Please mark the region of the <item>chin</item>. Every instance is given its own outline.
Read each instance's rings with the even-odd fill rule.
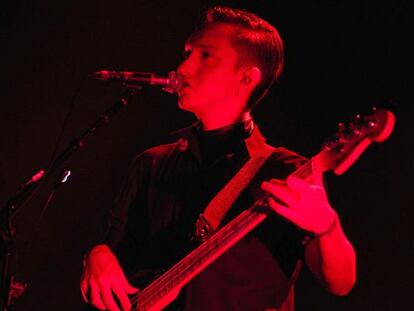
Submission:
[[[190,104],[190,103],[187,99],[181,98],[179,98],[178,103],[178,107],[183,110],[191,112],[195,112],[194,111],[195,106]]]
[[[187,105],[185,104],[187,104],[185,100],[181,99],[178,99],[178,107],[183,110],[188,110],[186,109]]]

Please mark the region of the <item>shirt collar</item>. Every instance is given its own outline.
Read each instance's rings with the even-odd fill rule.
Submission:
[[[217,129],[209,131],[203,131],[201,128],[201,123],[197,122],[187,127],[175,131],[169,134],[178,137],[181,141],[185,141],[191,153],[200,161],[204,158],[209,157],[217,157],[233,151],[244,141],[250,157],[262,148],[265,143],[265,139],[261,134],[257,126],[251,118],[247,119],[247,120]]]

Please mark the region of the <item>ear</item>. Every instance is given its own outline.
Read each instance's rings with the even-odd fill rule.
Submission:
[[[239,82],[242,87],[247,89],[251,91],[260,83],[261,79],[261,72],[259,68],[255,66],[251,67],[244,68],[241,74],[241,78]]]

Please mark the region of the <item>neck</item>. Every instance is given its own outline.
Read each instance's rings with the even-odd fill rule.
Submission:
[[[230,116],[222,114],[216,114],[208,117],[200,118],[199,119],[200,122],[204,131],[208,131],[213,130],[234,124],[240,122],[244,121],[250,118],[251,118],[250,111],[246,111],[242,113],[234,116]]]

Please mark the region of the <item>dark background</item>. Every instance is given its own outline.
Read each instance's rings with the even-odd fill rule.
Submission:
[[[413,310],[413,206],[411,183],[413,172],[413,90],[412,12],[409,1],[389,1],[384,4],[366,0],[356,2],[322,1],[162,1],[158,0],[102,1],[70,1],[32,0],[3,2],[0,14],[1,105],[0,122],[0,205],[5,206],[6,202],[32,174],[50,163],[55,150],[59,154],[121,96],[122,87],[86,79],[88,74],[99,69],[150,71],[162,74],[176,68],[182,58],[183,44],[203,9],[214,4],[224,4],[252,10],[277,26],[286,45],[286,66],[281,80],[253,114],[270,143],[285,146],[309,157],[317,153],[324,138],[336,132],[336,122],[345,121],[353,114],[369,112],[372,107],[394,99],[397,121],[394,133],[385,143],[372,145],[352,168],[341,177],[328,175],[331,202],[341,216],[343,226],[356,249],[358,257],[358,282],[347,297],[330,296],[304,271],[297,285],[297,310]],[[17,236],[17,279],[29,283],[26,292],[17,301],[13,310],[78,310],[81,302],[79,287],[82,255],[102,234],[103,217],[133,156],[148,147],[165,141],[168,132],[194,122],[192,116],[177,109],[175,96],[153,88],[138,95],[105,126],[87,140],[85,149],[73,155],[65,166],[73,171],[70,181],[56,190],[48,208],[44,210],[45,202],[54,184],[54,178],[50,178],[16,216]]]

